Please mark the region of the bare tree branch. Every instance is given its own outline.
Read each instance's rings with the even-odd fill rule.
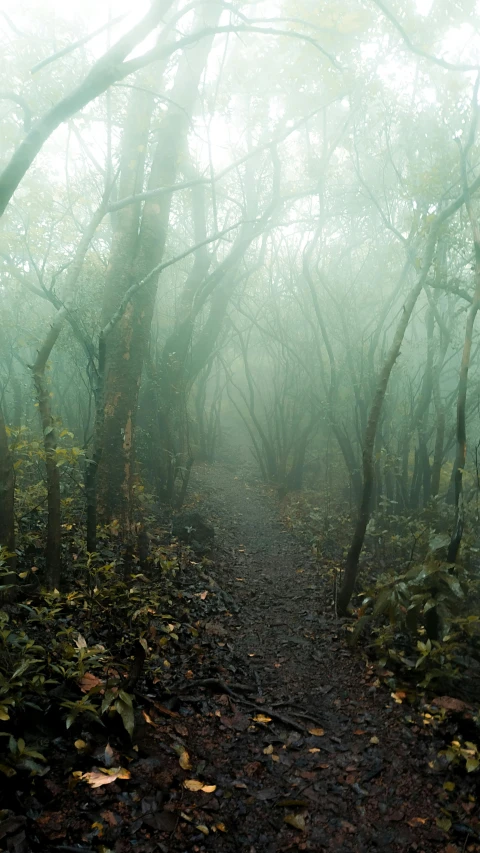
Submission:
[[[475,71],[480,71],[480,65],[460,64],[456,65],[436,56],[430,54],[414,44],[403,27],[393,14],[381,0],[373,0],[373,2],[382,12],[400,34],[405,44],[411,52],[422,57],[447,70],[451,70],[460,72]]]
[[[123,14],[107,22],[92,33],[88,34],[75,42],[66,46],[38,63],[31,69],[31,74],[33,75],[46,66],[79,48],[107,29],[114,26],[127,16]]]

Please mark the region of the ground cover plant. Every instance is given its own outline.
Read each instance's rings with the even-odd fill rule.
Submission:
[[[459,852],[480,850],[480,615],[479,310],[480,306],[479,139],[480,40],[477,3],[439,0],[246,3],[118,0],[114,10],[88,0],[4,0],[0,14],[0,616],[0,849],[8,851],[246,851],[256,853],[296,850]]]

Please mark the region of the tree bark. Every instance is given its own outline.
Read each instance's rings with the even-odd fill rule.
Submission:
[[[158,24],[167,10],[172,4],[173,0],[154,0],[150,9],[141,21],[126,34],[98,60],[78,87],[64,98],[36,123],[14,153],[10,161],[0,175],[0,217],[2,216],[10,200],[21,181],[45,143],[57,127],[75,114],[105,91],[114,83],[141,67],[141,61],[133,64],[125,61],[134,48],[143,41],[146,37]],[[152,61],[146,57],[145,62]]]
[[[467,449],[466,414],[468,375],[470,365],[473,333],[476,316],[480,308],[480,227],[472,207],[470,190],[468,186],[467,171],[467,160],[469,151],[475,140],[475,136],[478,111],[478,92],[480,81],[480,74],[477,78],[474,88],[473,107],[474,113],[469,136],[465,149],[461,153],[462,174],[466,208],[472,230],[475,259],[475,289],[471,306],[468,312],[459,378],[457,405],[456,448],[456,456],[453,474],[454,485],[455,520],[446,559],[452,563],[456,562],[463,534],[464,522],[463,474],[465,469]]]
[[[0,408],[0,549],[5,548],[12,556],[15,546],[15,527],[14,510],[15,480],[12,455],[9,446],[7,430],[1,406]],[[8,559],[8,564],[13,568],[14,556]]]
[[[408,324],[415,305],[425,283],[432,260],[440,221],[444,221],[444,216],[438,216],[436,227],[432,229],[427,245],[422,273],[406,299],[388,354],[379,375],[375,393],[366,426],[363,451],[363,485],[361,501],[353,536],[347,558],[342,586],[339,593],[337,605],[339,613],[346,613],[355,585],[359,560],[370,515],[370,506],[375,474],[374,452],[377,429],[380,419],[384,400],[393,366],[398,358]]]
[[[117,517],[123,530],[128,536],[133,524],[134,448],[134,434],[141,376],[150,333],[158,282],[157,275],[139,290],[108,337],[106,356],[104,444],[99,475],[100,479],[103,510],[106,518]],[[149,179],[148,190],[172,185],[176,177],[179,154],[183,149],[197,97],[199,84],[213,40],[213,31],[211,36],[203,39],[182,54],[176,75],[168,111],[159,128]],[[139,227],[135,253],[126,259],[128,274],[127,285],[132,281],[141,280],[160,263],[164,251],[170,211],[171,193],[159,199],[145,202]],[[196,14],[193,31],[206,24],[213,27],[218,20],[221,8],[215,4],[200,7]],[[111,274],[106,284],[104,320],[112,309],[107,306],[113,301],[120,302],[124,292]]]

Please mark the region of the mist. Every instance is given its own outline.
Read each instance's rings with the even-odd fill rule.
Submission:
[[[36,742],[72,730],[75,742],[115,744],[119,772],[126,767],[121,737],[135,738],[141,711],[151,722],[153,703],[182,716],[182,676],[208,694],[194,714],[216,716],[213,694],[240,701],[230,676],[250,684],[250,707],[262,707],[262,674],[249,668],[258,649],[277,668],[283,623],[322,653],[324,682],[342,655],[368,656],[372,682],[397,709],[407,699],[423,715],[426,701],[438,749],[449,712],[458,713],[440,786],[454,767],[465,803],[479,762],[478,719],[471,710],[479,698],[479,432],[480,184],[478,131],[480,66],[479,5],[473,2],[349,0],[343,3],[221,2],[70,3],[2,0],[0,72],[0,625],[0,715],[10,742],[0,773],[36,780],[38,800],[51,754]],[[297,833],[316,851],[315,831],[330,833],[317,808],[292,791],[292,805],[279,831],[230,829],[218,850],[284,850]],[[286,654],[282,697],[297,691],[305,719],[275,716],[275,692],[267,694],[272,721],[310,737],[310,754],[332,718],[318,719],[314,669]],[[186,828],[170,792],[172,823],[157,824],[159,846],[135,849],[203,850],[217,831],[205,815]],[[439,850],[457,819],[452,809],[438,817],[430,803],[421,849]],[[345,820],[362,823],[363,840],[354,847],[346,829],[335,849],[371,850],[372,830],[344,794]],[[45,827],[31,832],[22,850],[62,849]],[[96,787],[91,763],[81,747],[76,783]],[[185,736],[177,730],[176,754],[193,776]],[[25,711],[32,706],[55,717],[48,732]],[[400,771],[414,786],[427,784],[406,760]],[[98,843],[79,829],[66,837],[69,844]],[[466,838],[480,839],[475,805]],[[347,693],[357,697],[360,675],[351,673]],[[46,688],[49,677],[61,694],[57,708]],[[124,850],[110,820],[111,850]],[[459,703],[433,710],[434,695]],[[239,660],[219,665],[227,647]],[[234,622],[245,639],[228,641]],[[206,734],[220,750],[226,735]],[[412,850],[407,817],[403,850]],[[140,735],[139,756],[153,754]],[[203,650],[192,663],[194,636]],[[293,600],[284,613],[281,589]],[[466,712],[470,722],[464,732],[458,720]],[[119,625],[107,627],[110,610]],[[9,800],[11,815],[24,814]]]

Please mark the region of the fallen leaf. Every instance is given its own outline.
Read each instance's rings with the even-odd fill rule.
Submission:
[[[102,680],[93,674],[88,671],[78,682],[80,689],[83,693],[87,693],[92,689],[103,684]],[[79,646],[80,649],[83,646]]]
[[[273,788],[267,788],[262,790],[255,794],[256,799],[263,801],[267,801],[273,799],[277,796],[276,790]]]
[[[258,714],[253,717],[253,721],[255,722],[264,723],[268,723],[272,721],[272,718],[264,714]]]
[[[191,769],[191,764],[189,755],[187,751],[183,750],[180,755],[179,760],[180,767],[185,770]]]
[[[438,828],[439,828],[445,832],[449,831],[452,825],[452,821],[447,817],[438,817],[436,820],[436,824]]]
[[[81,750],[85,749],[87,745],[85,741],[80,739],[79,739],[74,742],[74,745],[77,750]]]
[[[420,825],[425,825],[423,824],[427,823],[427,818],[415,817],[413,817],[407,822],[409,826],[413,828]]]
[[[302,814],[297,815],[289,814],[284,817],[284,822],[297,829],[305,832],[305,820]]]
[[[324,736],[325,732],[323,728],[318,727],[316,728],[312,728],[308,730],[310,734],[315,736],[320,737]]]
[[[192,780],[186,780],[183,784],[186,789],[195,792],[201,791],[205,793],[212,793],[216,790],[217,786],[215,785],[206,785],[202,782],[198,780],[190,779]]]
[[[75,645],[76,645],[78,649],[85,648],[87,648],[87,644],[85,639],[80,633],[75,641]]]
[[[359,729],[355,729],[353,732],[354,735],[358,736],[365,735],[367,732],[365,730]]]
[[[207,826],[200,824],[201,825],[196,825],[196,829],[203,833],[204,835],[208,835],[209,834],[209,830]]]
[[[446,710],[456,711],[460,712],[466,710],[470,707],[467,703],[459,699],[453,697],[445,696],[440,696],[442,697],[437,697],[432,700],[431,704]]]
[[[126,779],[130,778],[130,772],[126,769],[119,767],[117,768],[95,770],[82,774],[80,778],[88,783],[92,788],[96,788],[113,783],[117,779]]]
[[[445,790],[450,792],[455,790],[455,783],[450,781],[446,781],[443,785],[443,787]]]
[[[151,725],[156,726],[156,724],[151,718],[146,711],[144,711],[143,709],[142,714],[146,722]]]
[[[406,693],[403,691],[399,691],[395,692],[392,692],[390,696],[394,699],[397,704],[402,704],[403,701],[406,697]]]
[[[274,751],[274,748],[272,744],[271,744],[264,748],[263,753],[267,755],[271,755]]]
[[[374,737],[370,738],[370,742],[372,745],[376,745],[379,744],[379,738],[376,736],[372,736]]]
[[[183,784],[186,789],[194,792],[199,791],[203,788],[203,784],[202,782],[198,780],[191,779],[189,780],[185,780]]]
[[[308,751],[310,753],[316,753],[321,752],[320,748],[319,748],[313,747],[315,748],[309,748]]]

